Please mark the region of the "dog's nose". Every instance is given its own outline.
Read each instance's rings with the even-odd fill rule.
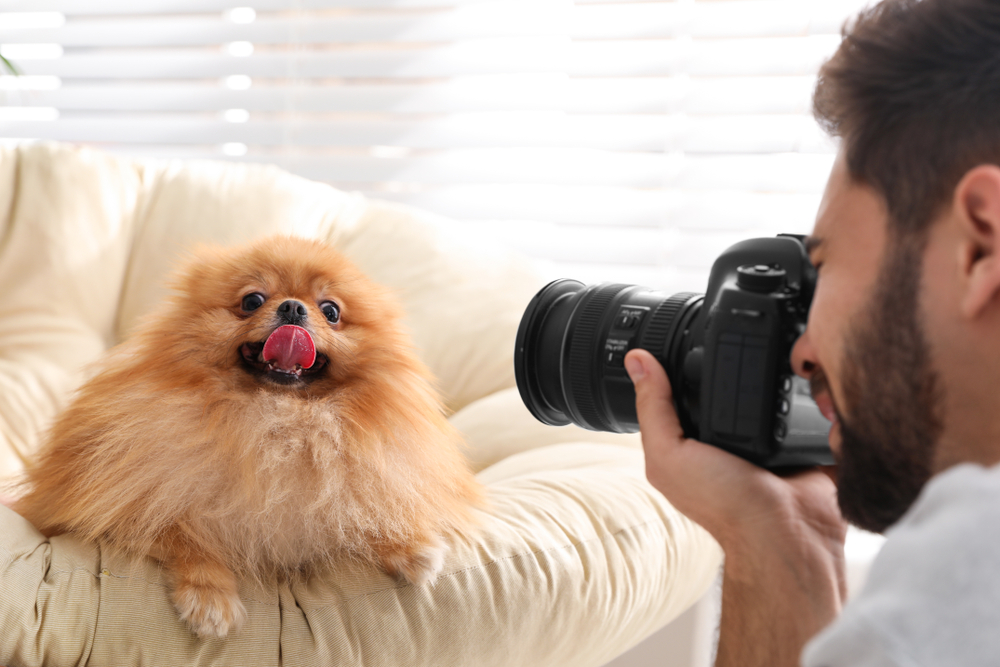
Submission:
[[[285,301],[278,306],[277,311],[278,317],[287,323],[295,325],[305,321],[307,317],[307,310],[304,304],[296,300],[290,300]]]

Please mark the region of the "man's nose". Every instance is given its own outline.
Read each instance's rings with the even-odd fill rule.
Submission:
[[[815,350],[812,345],[809,334],[809,328],[799,337],[793,347],[791,355],[791,363],[793,371],[798,375],[804,378],[809,379],[816,370],[819,365]]]

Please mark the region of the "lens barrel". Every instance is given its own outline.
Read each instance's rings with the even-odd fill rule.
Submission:
[[[686,347],[683,343],[686,322],[690,322],[702,302],[701,294],[683,293],[670,296],[638,286],[610,283],[588,286],[574,280],[557,280],[544,287],[527,307],[518,330],[515,353],[515,376],[523,401],[535,417],[546,424],[564,425],[572,422],[592,430],[616,432],[638,431],[634,388],[624,369],[624,354],[636,347],[649,350],[673,376]]]

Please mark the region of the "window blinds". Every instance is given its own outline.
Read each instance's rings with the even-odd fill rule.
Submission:
[[[675,0],[667,2],[521,0],[3,0],[0,4],[0,50],[23,74],[0,77],[0,137],[10,141],[50,139],[83,143],[124,154],[272,162],[306,177],[458,218],[488,238],[497,238],[545,261],[551,275],[642,283],[668,290],[704,290],[708,268],[718,252],[742,237],[809,231],[835,149],[810,117],[810,98],[818,66],[837,48],[841,23],[863,4],[861,0]]]

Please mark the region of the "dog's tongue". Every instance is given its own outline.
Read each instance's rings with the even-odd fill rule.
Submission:
[[[275,330],[266,340],[262,353],[263,360],[285,371],[295,370],[297,366],[304,369],[309,368],[314,364],[316,356],[315,346],[312,338],[308,331],[301,327],[293,325],[284,325]]]

